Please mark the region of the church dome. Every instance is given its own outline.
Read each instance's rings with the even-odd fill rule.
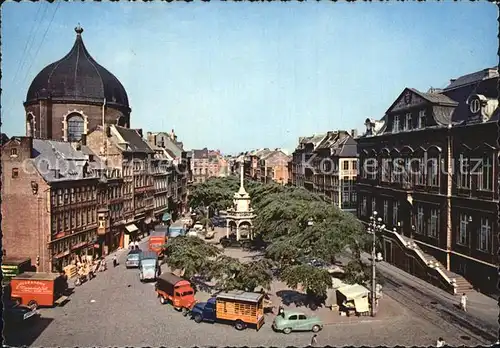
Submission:
[[[77,34],[75,42],[69,53],[61,59],[45,67],[33,80],[28,90],[25,105],[36,102],[40,99],[50,98],[55,101],[82,103],[98,103],[102,104],[105,98],[107,105],[114,105],[130,111],[127,94],[123,86],[115,76],[95,61],[86,49],[82,39],[82,35],[83,29],[79,26],[74,29]]]

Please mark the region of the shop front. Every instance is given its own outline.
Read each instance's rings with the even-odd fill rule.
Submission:
[[[128,248],[131,241],[133,241],[137,240],[139,232],[139,228],[135,224],[131,223],[132,224],[127,224],[125,227],[125,232],[123,240],[123,248]]]
[[[109,251],[110,253],[115,251],[119,248],[123,248],[123,228],[121,227],[113,227],[111,228],[110,239],[110,247]]]

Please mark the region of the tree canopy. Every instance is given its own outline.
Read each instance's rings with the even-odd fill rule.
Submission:
[[[360,252],[368,243],[364,228],[354,215],[342,211],[336,206],[326,202],[320,196],[301,188],[284,186],[274,183],[268,184],[252,181],[246,181],[245,186],[251,198],[251,202],[256,214],[253,225],[254,231],[267,245],[265,257],[279,265],[281,277],[289,286],[295,288],[300,284],[311,293],[323,296],[331,285],[331,278],[325,270],[308,265],[307,260],[315,259],[334,264],[340,255],[350,254],[352,261],[345,268],[347,282],[362,282],[367,276],[367,271],[360,261]],[[190,206],[195,207],[200,205],[213,207],[219,210],[223,210],[232,205],[232,197],[240,185],[237,177],[226,178],[214,178],[195,186],[190,197]],[[240,284],[249,282],[241,280],[243,272],[257,278],[257,274],[251,269],[219,256],[219,260],[226,260],[225,274],[233,274],[233,278],[225,279],[225,284]],[[228,267],[239,267],[237,271],[227,271]],[[263,267],[267,264],[263,263],[259,267]]]

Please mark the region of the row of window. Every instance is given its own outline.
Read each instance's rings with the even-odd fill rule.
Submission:
[[[493,184],[494,176],[493,165],[494,161],[493,156],[486,156],[478,160],[474,160],[469,158],[461,157],[459,163],[460,168],[457,174],[457,187],[461,189],[471,189],[472,183],[472,178],[476,176],[476,186],[478,190],[485,191],[493,191]]]
[[[153,177],[151,176],[137,175],[139,176],[134,176],[134,184],[136,188],[140,187],[149,186],[153,185]]]
[[[153,197],[148,197],[145,196],[141,197],[134,197],[134,205],[135,209],[141,209],[146,208],[154,204],[153,201]]]
[[[362,178],[374,180],[380,179],[381,182],[390,183],[397,183],[410,186],[414,185],[440,187],[440,174],[444,168],[440,157],[428,158],[406,158],[395,160],[381,160],[380,162],[374,159],[367,159],[363,161],[363,165],[360,173]],[[474,161],[468,158],[461,157],[457,162],[455,166],[455,173],[451,173],[456,179],[457,187],[463,189],[471,189],[472,179],[474,176],[477,180],[477,189],[483,191],[492,191],[494,175],[493,166],[494,161],[492,155],[489,155]]]
[[[160,179],[154,180],[154,185],[156,190],[164,190],[169,188],[169,182],[168,178],[163,178],[165,179]]]
[[[57,234],[61,232],[71,232],[73,229],[81,227],[87,227],[88,225],[95,224],[97,219],[97,213],[96,208],[86,208],[82,209],[76,209],[68,211],[62,212],[52,217],[51,222],[51,234]]]
[[[168,206],[168,195],[161,195],[154,198],[154,205],[155,209]]]
[[[427,235],[429,237],[434,238],[438,237],[439,224],[439,220],[440,210],[438,209],[431,209],[430,214],[427,218],[424,213],[424,208],[421,206],[417,206],[417,214],[415,222],[415,233]]]
[[[78,233],[73,236],[65,238],[59,241],[54,242],[51,247],[53,255],[56,255],[63,252],[68,251],[72,247],[81,243],[90,243],[96,239],[97,235],[96,230],[92,230],[84,233]]]
[[[83,186],[85,187],[69,188],[64,189],[60,188],[55,191],[51,191],[51,204],[55,207],[75,203],[95,201],[97,198],[97,190],[96,186]]]
[[[422,205],[416,205],[415,229],[415,233],[423,235],[432,238],[438,238],[440,223],[440,208],[431,209],[427,213]],[[488,252],[492,251],[492,222],[487,218],[481,218],[479,226],[477,228],[477,240],[476,249],[484,252]],[[470,246],[471,233],[473,232],[469,226],[472,222],[472,218],[466,214],[459,214],[459,223],[457,229],[456,238],[455,242],[459,245],[466,246]],[[392,227],[399,227],[399,213],[400,203],[395,200],[392,204]],[[387,224],[390,221],[389,216],[389,200],[383,200],[382,221]],[[360,215],[366,218],[368,214],[367,207],[368,198],[363,196],[360,207]],[[371,214],[376,210],[376,198],[371,198]]]
[[[117,220],[121,219],[122,215],[123,203],[115,203],[117,204],[113,204],[109,205],[109,211],[110,219],[113,220]]]
[[[395,115],[393,119],[393,123],[392,132],[395,133],[402,131],[408,131],[415,128],[417,129],[421,129],[426,127],[426,118],[427,118],[425,110],[421,110],[419,113],[415,124],[411,113],[406,113],[401,120],[401,115]]]

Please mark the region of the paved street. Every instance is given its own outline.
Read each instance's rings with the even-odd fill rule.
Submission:
[[[119,255],[120,264],[116,269],[110,268],[93,280],[75,289],[70,301],[63,307],[51,309],[41,309],[42,316],[36,325],[25,332],[9,335],[7,343],[11,345],[60,346],[158,346],[162,345],[175,346],[225,346],[230,345],[267,346],[304,346],[309,344],[312,333],[293,333],[289,335],[274,333],[270,327],[272,315],[266,316],[266,325],[258,332],[249,329],[242,332],[237,331],[231,326],[204,323],[197,324],[181,315],[168,305],[161,306],[153,290],[153,283],[140,284],[136,270],[126,270],[123,265],[126,252],[122,251]],[[459,336],[469,335],[456,326],[437,321],[431,312],[422,317],[417,312],[386,296],[381,302],[380,314],[375,318],[340,318],[337,313],[321,308],[317,313],[326,323],[324,330],[319,333],[318,345],[367,345],[371,346],[384,345],[433,345],[440,335],[451,345],[468,345],[472,346],[489,342],[473,339],[463,339]],[[208,299],[208,294],[200,292],[196,296],[200,300]],[[284,286],[277,283],[273,285],[273,293]],[[237,256],[240,252],[233,250],[231,256]],[[278,297],[273,295],[273,301],[279,301]]]

